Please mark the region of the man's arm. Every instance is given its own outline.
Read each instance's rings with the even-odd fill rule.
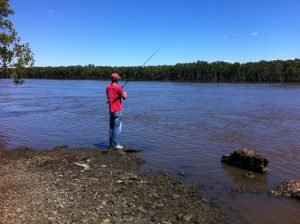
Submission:
[[[122,97],[124,100],[127,99],[127,94],[123,89],[122,91]]]

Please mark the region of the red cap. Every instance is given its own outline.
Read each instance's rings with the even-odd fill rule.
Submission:
[[[117,79],[121,79],[121,78],[118,73],[112,73],[111,77],[114,79],[119,80]]]

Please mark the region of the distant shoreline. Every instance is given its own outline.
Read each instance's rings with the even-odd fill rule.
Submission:
[[[20,75],[24,78],[45,79],[92,80],[108,80],[112,72],[119,72],[123,80],[150,81],[185,81],[198,82],[221,83],[243,82],[258,83],[300,83],[300,59],[295,59],[293,60],[283,60],[265,61],[242,63],[233,63],[221,61],[213,62],[209,63],[204,61],[199,61],[192,63],[182,63],[174,65],[144,66],[146,67],[138,66],[96,66],[91,64],[84,66],[80,65],[72,66],[61,66],[53,67],[49,66],[43,67],[29,67],[23,70]],[[5,75],[4,73],[0,73],[0,78],[10,78],[9,72]]]

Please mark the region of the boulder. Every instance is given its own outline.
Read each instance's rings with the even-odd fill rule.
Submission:
[[[282,196],[293,197],[299,199],[300,199],[300,179],[298,180],[292,180],[288,182],[283,182],[274,189],[275,190],[270,191],[270,195],[275,196]]]
[[[246,149],[239,149],[241,150],[236,150],[232,153],[229,155],[223,155],[221,161],[240,168],[244,169],[261,173],[268,173],[269,169],[268,170],[268,165],[269,161],[265,158],[262,156],[257,154],[255,151]]]
[[[143,151],[142,149],[138,148],[128,147],[126,147],[122,150],[125,151],[127,153],[135,153]]]
[[[67,145],[59,145],[55,146],[52,150],[56,151],[54,150],[60,150],[67,149],[70,147]]]

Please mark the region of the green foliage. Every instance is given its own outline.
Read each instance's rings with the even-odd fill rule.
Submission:
[[[279,60],[273,61],[269,61],[251,62],[242,64],[238,63],[218,62],[209,63],[202,61],[198,61],[194,63],[188,63],[172,65],[151,66],[121,67],[99,66],[89,65],[85,66],[49,67],[29,67],[22,71],[22,76],[25,78],[48,79],[85,79],[106,80],[110,79],[111,72],[119,72],[121,75],[123,80],[141,80],[176,81],[186,81],[209,82],[300,82],[300,59],[283,61]]]
[[[13,24],[8,17],[15,12],[10,8],[8,0],[0,0],[0,77],[8,77],[6,76],[12,77],[16,84],[22,83],[21,78],[21,74],[26,66],[32,66],[34,62],[33,54],[30,47],[28,43],[22,44],[21,40],[18,36]]]

